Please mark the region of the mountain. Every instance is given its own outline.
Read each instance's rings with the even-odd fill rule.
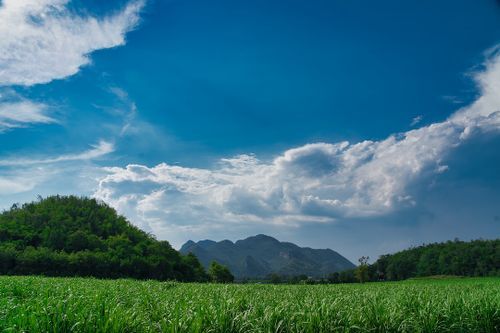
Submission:
[[[279,241],[272,237],[260,234],[243,240],[239,240],[234,243],[228,240],[218,242],[207,240],[197,242],[187,241],[179,251],[184,254],[193,253],[206,268],[212,261],[216,261],[228,267],[236,278],[263,278],[272,273],[290,276],[304,275],[316,277],[321,277],[336,272],[354,268],[354,264],[333,250],[327,249],[320,249],[302,248],[292,243]]]
[[[168,242],[160,241],[129,223],[124,217],[117,214],[115,210],[103,203],[93,199],[70,196],[53,196],[20,206],[16,205],[0,214],[0,274],[18,275],[39,274],[54,276],[91,276],[107,278],[129,277],[143,279],[194,281],[204,281],[209,278],[196,257],[192,255],[184,256],[172,248]]]

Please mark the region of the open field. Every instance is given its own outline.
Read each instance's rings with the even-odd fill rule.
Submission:
[[[498,332],[500,328],[500,278],[418,280],[399,282],[333,285],[235,285],[189,284],[149,281],[119,280],[104,280],[75,278],[10,277],[0,277],[0,332],[221,332]]]

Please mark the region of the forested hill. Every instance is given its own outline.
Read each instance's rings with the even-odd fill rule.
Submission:
[[[391,280],[399,280],[414,277],[438,275],[481,276],[487,276],[500,275],[500,239],[494,240],[478,240],[467,242],[457,240],[440,243],[430,244],[412,248],[393,254],[381,256],[370,268],[373,279],[380,277]]]
[[[20,206],[16,205],[0,214],[0,274],[42,274],[52,276],[92,276],[104,278],[132,277],[142,279],[157,279],[161,280],[174,279],[182,281],[203,281],[208,279],[204,269],[194,255],[182,255],[171,247],[167,241],[160,241],[129,223],[124,217],[118,215],[115,210],[103,203],[93,199],[70,196],[53,196]]]

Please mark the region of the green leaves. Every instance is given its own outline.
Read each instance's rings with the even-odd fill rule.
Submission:
[[[234,281],[234,277],[226,266],[224,266],[214,261],[212,261],[208,270],[208,274],[213,282],[220,283],[230,283]]]
[[[105,204],[94,199],[71,196],[53,196],[13,208],[0,214],[0,274],[12,275],[17,274],[39,274],[53,276],[91,276],[105,278],[131,277],[141,279],[149,279],[191,281],[206,281],[208,276],[197,260],[185,259],[165,241],[160,241],[129,223],[124,217],[118,215],[115,210]]]

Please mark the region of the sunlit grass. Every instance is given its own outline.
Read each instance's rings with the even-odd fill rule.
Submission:
[[[8,277],[0,277],[0,332],[242,332],[498,332],[500,327],[500,278],[420,280],[399,282],[335,285],[235,285],[187,284],[168,282],[124,280],[104,280],[76,278]]]

